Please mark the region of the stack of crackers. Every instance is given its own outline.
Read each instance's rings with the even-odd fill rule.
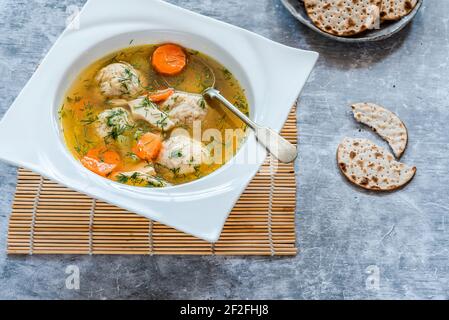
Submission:
[[[314,24],[320,29],[328,33],[339,36],[353,36],[370,29],[380,28],[381,23],[385,21],[398,20],[407,15],[415,8],[418,0],[303,0],[307,13]]]

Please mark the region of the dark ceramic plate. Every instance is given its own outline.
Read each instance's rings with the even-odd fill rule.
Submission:
[[[302,0],[280,0],[283,4],[290,12],[294,16],[302,23],[311,29],[326,37],[340,42],[353,43],[376,41],[382,40],[390,37],[401,30],[414,18],[421,7],[424,0],[418,0],[416,7],[406,16],[399,20],[382,24],[380,29],[370,30],[359,35],[350,37],[342,37],[329,34],[316,27],[309,18],[307,14]]]

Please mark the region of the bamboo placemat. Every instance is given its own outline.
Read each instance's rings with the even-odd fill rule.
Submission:
[[[27,170],[19,168],[17,187],[9,225],[7,254],[151,254],[228,255],[293,255],[297,254],[295,233],[296,184],[293,164],[281,164],[268,157],[259,172],[244,192],[228,218],[219,241],[212,244],[183,233],[159,223],[68,189]],[[295,107],[291,112],[281,134],[290,141],[296,144],[297,134]]]

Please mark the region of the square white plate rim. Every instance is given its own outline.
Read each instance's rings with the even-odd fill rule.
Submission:
[[[206,51],[217,45],[216,55],[220,55],[221,48],[233,57],[231,71],[238,77],[247,91],[253,118],[258,122],[279,131],[288,117],[289,111],[303,87],[318,57],[317,53],[287,47],[240,28],[206,17],[158,0],[89,0],[79,15],[81,29],[77,30],[67,29],[62,34],[0,122],[0,159],[29,169],[72,189],[139,214],[210,242],[217,241],[229,213],[244,190],[257,172],[267,153],[257,143],[252,133],[237,155],[219,170],[206,177],[191,183],[166,189],[138,189],[120,185],[88,172],[70,155],[62,142],[55,111],[61,95],[60,83],[70,66],[99,42],[128,33],[138,35],[142,32],[180,33],[180,43],[184,33],[199,36],[210,41],[210,47],[201,48]],[[257,153],[257,158],[247,164],[242,164],[247,157]],[[245,64],[239,65],[240,58],[245,60]],[[19,125],[26,129],[17,131]],[[195,42],[195,38],[186,38]]]

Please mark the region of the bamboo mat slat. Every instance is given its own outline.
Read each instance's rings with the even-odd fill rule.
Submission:
[[[27,170],[18,169],[18,182],[9,223],[7,253],[12,254],[123,254],[168,255],[172,254],[191,255],[297,255],[295,232],[296,189],[295,173],[293,164],[280,164],[269,156],[259,172],[241,196],[228,218],[219,241],[214,245],[159,223],[68,189]],[[290,141],[296,143],[297,135],[296,112],[293,108],[281,134]]]

